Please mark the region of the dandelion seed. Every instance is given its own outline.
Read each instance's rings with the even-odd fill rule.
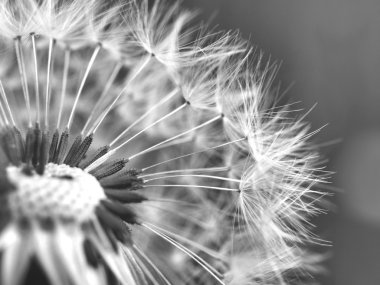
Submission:
[[[67,285],[72,284],[288,284],[317,269],[318,257],[305,249],[306,243],[322,243],[309,230],[309,217],[320,212],[319,203],[325,194],[316,187],[326,181],[328,174],[319,163],[319,157],[308,141],[317,131],[311,132],[303,117],[292,119],[287,106],[276,106],[270,86],[273,75],[268,66],[261,68],[261,58],[255,58],[247,43],[235,33],[218,33],[190,25],[195,14],[180,9],[179,4],[142,0],[123,1],[35,0],[17,1],[5,0],[0,5],[0,41],[7,49],[1,54],[0,91],[0,200],[0,283],[6,285],[37,284]]]

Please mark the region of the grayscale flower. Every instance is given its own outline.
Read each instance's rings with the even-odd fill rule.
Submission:
[[[1,126],[0,177],[0,276],[2,285],[37,284],[71,285],[116,284],[304,284],[310,273],[318,270],[319,256],[308,251],[305,244],[322,242],[310,231],[310,217],[320,212],[319,203],[326,193],[317,189],[327,178],[317,151],[309,142],[313,134],[305,120],[288,106],[280,106],[271,85],[276,69],[261,63],[262,58],[251,50],[248,43],[232,32],[222,33],[191,25],[195,15],[174,4],[161,1],[35,0],[16,1],[5,0],[0,3],[0,122]]]

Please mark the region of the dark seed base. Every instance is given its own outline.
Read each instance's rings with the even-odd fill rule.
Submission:
[[[20,167],[25,175],[43,175],[47,163],[63,164],[84,169],[96,160],[108,153],[110,146],[104,146],[89,155],[89,150],[93,141],[93,134],[86,137],[78,135],[69,146],[70,134],[67,129],[62,132],[55,130],[52,134],[48,131],[41,130],[37,123],[33,128],[28,128],[25,138],[17,127],[5,127],[0,132],[0,148],[4,154],[1,160],[0,173],[0,200],[7,201],[5,194],[15,190],[13,185],[7,180],[6,169],[9,165]],[[119,159],[107,162],[89,172],[99,181],[105,192],[106,198],[94,209],[98,219],[112,246],[113,250],[118,251],[118,241],[127,246],[133,244],[131,230],[128,225],[140,224],[136,214],[128,204],[135,203],[140,203],[147,200],[145,196],[134,191],[142,188],[143,180],[137,177],[142,171],[135,169],[125,169],[128,159]],[[86,241],[83,246],[89,265],[96,267],[101,263],[105,265],[96,249],[90,242]],[[57,226],[51,217],[44,217],[39,220],[42,229],[53,232]],[[24,230],[30,230],[30,224],[27,216],[18,220],[18,225]],[[0,227],[7,224],[11,219],[9,209],[6,213],[1,212]],[[72,180],[71,176],[65,175],[54,178]],[[36,270],[31,270],[35,273],[40,266],[35,259],[33,263]],[[42,273],[33,277],[45,280]],[[74,222],[71,220],[61,220],[62,224]]]

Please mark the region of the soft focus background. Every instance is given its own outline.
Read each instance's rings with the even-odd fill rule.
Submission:
[[[302,106],[307,109],[318,103],[309,117],[314,129],[329,123],[317,137],[318,142],[334,143],[321,149],[329,161],[329,169],[337,172],[331,184],[338,189],[333,200],[337,207],[329,214],[319,217],[316,221],[321,236],[333,242],[333,257],[325,264],[329,271],[326,276],[318,277],[318,281],[325,285],[373,285],[380,284],[380,15],[380,0],[319,0],[315,1],[295,0],[187,0],[184,4],[202,11],[201,17],[226,30],[239,29],[244,37],[248,38],[274,60],[282,63],[276,82],[281,83],[283,92],[290,86],[287,95],[290,101],[302,101]]]

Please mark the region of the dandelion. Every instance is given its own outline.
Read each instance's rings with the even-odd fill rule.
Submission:
[[[284,284],[303,283],[318,267],[319,257],[307,251],[305,244],[322,242],[310,231],[310,217],[321,212],[318,205],[324,194],[317,185],[325,181],[328,173],[323,170],[318,153],[309,142],[312,135],[309,125],[288,106],[280,106],[270,85],[276,69],[261,64],[261,60],[236,33],[221,33],[190,25],[195,14],[180,9],[179,5],[156,1],[35,0],[19,1],[4,0],[0,5],[1,66],[0,71],[0,124],[1,128],[0,175],[0,278],[3,285],[34,284],[241,284]]]

